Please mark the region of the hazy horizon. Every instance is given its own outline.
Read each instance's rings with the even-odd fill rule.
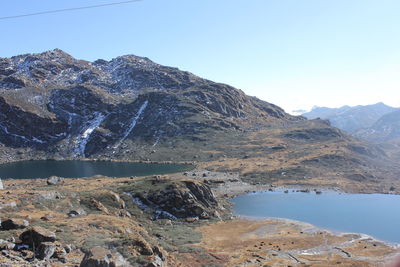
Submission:
[[[400,107],[397,107],[389,105],[383,102],[378,102],[374,103],[365,105],[344,105],[331,107],[315,105],[313,106],[309,109],[303,109],[293,110],[288,113],[296,114],[300,114],[305,112],[309,112],[316,109],[321,108],[339,109],[345,107],[349,107],[351,108],[359,106],[367,106],[379,104],[383,104],[390,107],[395,108],[400,108]]]

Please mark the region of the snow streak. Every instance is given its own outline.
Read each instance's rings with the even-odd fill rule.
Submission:
[[[136,125],[141,115],[144,111],[146,108],[148,104],[148,103],[147,99],[142,105],[138,111],[136,115],[132,120],[128,128],[125,132],[123,136],[118,143],[114,148],[118,148],[123,141],[127,138],[132,131]]]
[[[87,126],[80,136],[78,138],[77,142],[79,145],[78,150],[77,148],[77,153],[82,156],[85,156],[84,152],[87,144],[91,135],[97,127],[99,127],[104,120],[106,116],[105,115],[98,112],[95,113],[95,118],[87,123]]]
[[[37,138],[33,137],[30,139],[27,137],[21,135],[10,133],[8,130],[8,128],[0,123],[0,130],[4,131],[5,134],[10,135],[14,137],[19,138],[25,141],[26,142],[34,142],[38,143],[43,144],[46,142]]]

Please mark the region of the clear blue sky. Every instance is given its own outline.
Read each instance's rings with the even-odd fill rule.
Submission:
[[[400,1],[395,0],[194,0],[144,0],[140,2],[116,6],[7,20],[0,20],[1,37],[0,48],[0,58],[25,53],[33,53],[59,48],[78,58],[89,60],[108,59],[127,54],[145,56],[161,64],[178,67],[209,79],[230,84],[262,99],[280,105],[288,111],[300,108],[309,108],[314,105],[334,107],[344,105],[369,104],[381,101],[394,106],[400,106]],[[114,0],[70,0],[66,1],[42,0],[1,0],[0,7],[0,17],[49,10],[107,3]]]

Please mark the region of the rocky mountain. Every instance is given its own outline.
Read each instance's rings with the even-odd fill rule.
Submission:
[[[332,125],[338,128],[353,134],[359,130],[370,127],[376,122],[384,115],[396,110],[395,108],[388,106],[383,103],[379,103],[372,105],[367,105],[363,106],[361,105],[352,107],[348,106],[344,106],[340,108],[315,107],[309,112],[301,114],[306,118],[311,119],[319,118],[329,120]]]
[[[384,142],[395,141],[400,141],[400,110],[395,111],[384,115],[378,120],[369,128],[360,130],[356,132],[356,136],[365,139],[372,141]]]
[[[66,159],[77,158],[164,161],[195,161],[202,167],[212,170],[235,171],[253,183],[269,183],[275,181],[291,181],[299,179],[318,183],[322,180],[340,181],[362,183],[371,182],[380,187],[380,180],[397,176],[392,161],[381,148],[361,141],[331,126],[324,120],[307,120],[303,117],[291,116],[275,105],[249,96],[231,86],[210,81],[178,69],[157,64],[148,59],[131,55],[118,57],[109,61],[101,60],[90,62],[76,59],[59,49],[37,54],[30,54],[0,59],[0,162],[30,159]],[[378,103],[376,110],[391,109]]]
[[[115,153],[129,139],[140,138],[153,145],[164,139],[181,136],[195,138],[196,134],[209,130],[241,129],[240,124],[245,121],[256,121],[260,119],[277,120],[301,120],[286,114],[283,110],[276,106],[246,95],[242,92],[227,85],[215,83],[198,77],[190,73],[159,65],[146,58],[131,56],[119,57],[110,61],[100,60],[89,62],[76,59],[58,49],[39,54],[32,54],[0,59],[0,142],[9,147],[20,148],[26,147],[59,153],[63,156],[82,157],[107,152]]]

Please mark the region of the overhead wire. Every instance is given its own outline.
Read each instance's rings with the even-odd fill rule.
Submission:
[[[9,16],[4,17],[0,17],[0,20],[14,19],[17,18],[33,16],[56,13],[72,11],[80,10],[85,9],[99,8],[100,7],[111,6],[125,4],[142,1],[143,0],[131,0],[129,1],[124,1],[109,3],[95,5],[79,7],[61,9],[55,10],[51,10],[38,12],[25,14]]]

